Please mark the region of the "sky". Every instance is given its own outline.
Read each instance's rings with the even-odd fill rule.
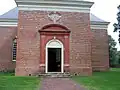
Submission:
[[[118,15],[116,15],[118,11],[117,7],[118,7],[119,4],[120,6],[120,0],[84,0],[86,1],[90,1],[94,2],[94,4],[91,9],[91,13],[92,13],[98,17],[108,22],[110,22],[109,26],[108,27],[108,34],[111,35],[112,35],[112,36],[115,40],[117,42],[117,46],[115,46],[119,49],[117,50],[120,50],[120,46],[118,42],[118,33],[114,33],[113,31],[114,29],[113,24],[118,21],[116,20],[117,16]],[[0,5],[0,15],[1,15],[15,7],[16,7],[16,4],[14,0],[1,0]]]

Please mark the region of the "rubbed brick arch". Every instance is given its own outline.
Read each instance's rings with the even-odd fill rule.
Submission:
[[[40,29],[43,30],[52,28],[55,29],[58,28],[56,29],[61,29],[65,31],[65,30],[68,31],[70,30],[65,26],[58,24],[49,24],[44,26]]]

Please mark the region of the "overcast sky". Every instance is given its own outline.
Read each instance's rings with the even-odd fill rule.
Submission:
[[[113,23],[117,22],[116,18],[117,16],[116,15],[118,11],[117,6],[120,5],[120,0],[85,0],[87,1],[91,1],[96,3],[92,6],[91,10],[91,14],[92,13],[98,17],[106,21],[111,22],[109,26],[108,27],[108,34],[112,35],[113,37],[116,41],[117,43],[118,37],[118,33],[113,33],[114,27],[113,28]],[[15,1],[13,0],[1,0],[0,5],[0,15],[1,15],[6,12],[15,7],[16,7]],[[118,50],[120,50],[120,46],[118,43],[117,46]]]

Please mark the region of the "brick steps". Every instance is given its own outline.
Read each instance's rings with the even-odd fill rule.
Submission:
[[[40,77],[44,77],[57,78],[67,78],[71,77],[70,73],[53,73],[41,74],[41,73],[37,75]]]

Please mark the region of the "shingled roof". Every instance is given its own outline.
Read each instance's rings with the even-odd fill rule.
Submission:
[[[0,16],[0,19],[18,19],[18,8],[16,7],[11,10]],[[91,13],[90,15],[90,19],[91,21],[100,22],[107,22],[97,17]]]

